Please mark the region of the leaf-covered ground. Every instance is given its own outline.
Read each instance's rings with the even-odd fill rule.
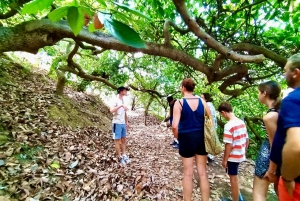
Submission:
[[[42,72],[29,73],[21,66],[3,57],[0,61],[0,162],[0,200],[120,200],[182,200],[181,193],[182,166],[178,152],[169,145],[172,139],[170,130],[160,127],[157,119],[151,116],[147,117],[148,127],[144,126],[144,118],[141,113],[129,112],[131,127],[128,132],[128,154],[131,159],[131,163],[121,167],[114,154],[114,144],[109,130],[111,117],[107,108],[99,99],[91,96],[73,91],[67,88],[65,97],[58,97],[53,94],[55,83]],[[229,180],[220,164],[220,156],[208,166],[211,189],[211,200],[219,200],[223,197],[228,197],[230,189]],[[241,189],[246,201],[251,201],[253,162],[248,161],[241,164],[240,171]],[[195,173],[194,186],[194,200],[200,200],[200,193],[197,176]]]

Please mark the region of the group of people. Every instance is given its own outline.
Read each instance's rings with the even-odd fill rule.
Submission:
[[[258,98],[261,103],[267,106],[268,110],[265,116],[264,114],[262,127],[265,132],[264,140],[257,158],[255,167],[253,189],[253,201],[265,201],[270,183],[274,183],[275,190],[280,201],[300,201],[300,92],[300,54],[296,54],[289,58],[284,68],[285,72],[285,76],[288,86],[294,89],[288,96],[281,101],[281,89],[278,83],[271,81],[260,84],[258,88]],[[171,114],[172,130],[178,146],[183,165],[183,200],[188,201],[192,200],[193,182],[193,169],[195,160],[200,181],[201,201],[208,201],[210,196],[210,187],[207,172],[207,153],[205,147],[204,131],[205,121],[205,114],[215,116],[217,115],[210,105],[211,101],[208,95],[203,94],[202,98],[194,95],[195,82],[188,77],[181,82],[181,90],[183,98],[179,100],[171,100],[173,105]],[[239,201],[244,200],[239,190],[238,171],[239,164],[246,159],[246,153],[249,142],[247,130],[244,121],[235,116],[231,105],[227,102],[222,102],[217,109],[220,115],[228,121],[224,127],[223,141],[225,145],[224,154],[222,164],[230,178],[232,201]],[[115,141],[116,152],[122,164],[131,162],[125,152],[126,144],[126,129],[129,125],[126,113],[127,108],[124,104],[123,97],[129,89],[121,86],[118,90],[118,97],[116,102],[110,110],[113,114],[113,133]],[[216,118],[213,118],[215,127],[217,126]]]

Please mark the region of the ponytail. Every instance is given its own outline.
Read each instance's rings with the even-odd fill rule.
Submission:
[[[277,97],[273,103],[273,107],[277,110],[279,110],[281,105],[282,99],[281,97]]]

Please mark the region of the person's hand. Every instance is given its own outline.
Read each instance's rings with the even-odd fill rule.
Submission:
[[[271,172],[267,171],[263,177],[263,179],[265,179],[271,182],[271,183],[275,183],[278,179],[279,178],[275,175],[277,174],[272,174]]]
[[[129,129],[129,123],[126,123],[126,129]]]
[[[122,107],[124,108],[124,111],[127,111],[128,109],[123,103]]]
[[[227,161],[225,160],[222,161],[222,166],[223,168],[227,168]]]
[[[295,188],[295,182],[293,181],[287,181],[283,179],[282,180],[284,185],[288,193],[292,198],[293,196],[293,192]]]

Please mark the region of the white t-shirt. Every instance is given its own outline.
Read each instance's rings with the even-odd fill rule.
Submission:
[[[121,124],[125,124],[125,111],[123,107],[120,107],[117,111],[113,113],[113,118],[112,123]],[[119,95],[114,102],[112,106],[112,107],[116,107],[120,105],[124,104],[124,100],[119,98]]]
[[[232,144],[233,148],[233,149],[229,156],[228,161],[235,162],[239,162],[237,163],[244,161],[246,158],[245,154],[246,154],[247,139],[248,137],[247,129],[245,124],[242,120],[238,119],[234,119],[236,120],[231,120],[226,123],[224,129],[224,135],[223,142]]]

